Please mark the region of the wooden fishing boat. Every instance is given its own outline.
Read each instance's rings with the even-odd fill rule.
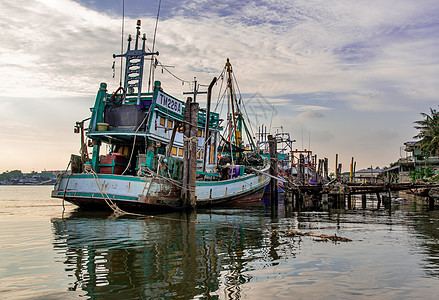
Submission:
[[[199,206],[237,206],[260,205],[264,189],[269,181],[269,164],[260,154],[248,134],[250,147],[245,149],[242,134],[247,128],[238,103],[233,97],[232,76],[231,63],[227,60],[225,68],[225,76],[229,90],[232,113],[228,117],[231,131],[223,138],[220,115],[210,111],[210,97],[216,78],[211,82],[207,95],[207,109],[198,109],[199,103],[195,102],[197,91],[195,87],[193,95],[195,99],[189,98],[184,102],[165,92],[161,82],[155,81],[151,92],[142,92],[142,81],[145,58],[156,60],[157,52],[145,52],[145,35],[140,38],[140,22],[138,22],[135,46],[131,49],[131,35],[128,39],[128,47],[126,53],[113,56],[125,58],[124,84],[113,93],[108,93],[106,84],[101,82],[90,118],[76,123],[75,131],[81,134],[81,146],[80,155],[72,155],[70,162],[71,172],[59,175],[51,197],[61,198],[81,207],[122,209],[131,211],[157,209],[165,210]],[[93,150],[89,156],[89,146]]]

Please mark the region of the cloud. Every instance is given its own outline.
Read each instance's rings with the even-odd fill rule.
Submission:
[[[393,94],[399,95],[407,93],[406,87],[415,81],[416,90],[422,90],[422,76],[414,78],[411,61],[416,64],[416,73],[426,72],[433,78],[439,74],[434,65],[419,65],[420,60],[428,62],[430,57],[435,57],[437,45],[433,44],[427,45],[428,39],[417,39],[408,42],[400,32],[407,32],[411,38],[421,31],[425,37],[429,32],[427,24],[416,25],[414,19],[424,10],[407,2],[399,3],[397,9],[377,1],[367,5],[345,1],[340,4],[328,6],[326,1],[262,1],[258,2],[222,1],[192,1],[190,5],[183,1],[180,5],[176,3],[169,18],[159,22],[157,46],[161,53],[159,58],[164,64],[176,66],[172,71],[190,82],[195,75],[208,84],[210,77],[220,72],[226,57],[230,57],[237,73],[240,84],[247,91],[254,90],[264,95],[276,93],[317,93],[336,92],[349,94],[353,91],[362,94],[381,93],[379,83],[392,81]],[[30,94],[90,93],[94,93],[99,82],[112,79],[112,54],[120,49],[120,20],[112,15],[106,15],[67,0],[51,1],[36,1],[31,5],[14,4],[7,8],[11,17],[3,19],[2,28],[6,28],[0,35],[4,42],[0,47],[0,62],[16,76],[4,75],[2,81],[5,86],[11,86],[20,81],[26,83],[25,88]],[[152,16],[144,18],[143,29],[151,38],[155,20]],[[133,32],[135,19],[127,19],[125,33]],[[13,36],[30,37],[20,48]],[[28,21],[18,25],[15,14]],[[344,97],[340,100],[356,103],[356,98]],[[104,2],[94,1],[93,7],[102,7]],[[157,74],[158,79],[168,79],[167,74]],[[367,109],[367,106],[351,105],[355,109]],[[117,79],[110,83],[117,85]],[[199,74],[200,69],[206,76]],[[179,94],[182,89],[175,89]]]
[[[373,0],[365,2],[343,0],[334,2],[319,0],[304,0],[288,1],[274,0],[250,1],[171,0],[163,1],[155,49],[160,51],[159,59],[174,75],[191,82],[195,76],[200,84],[207,84],[222,71],[226,58],[230,58],[244,101],[256,94],[261,95],[276,114],[270,113],[260,122],[277,124],[284,120],[291,131],[299,123],[305,126],[332,126],[351,113],[359,111],[371,119],[381,112],[380,118],[396,118],[383,113],[426,111],[429,105],[437,102],[439,70],[439,24],[438,20],[439,4],[432,0],[421,1]],[[20,122],[20,101],[30,105],[32,99],[38,99],[41,109],[35,111],[44,115],[44,108],[55,107],[64,113],[62,106],[71,101],[80,101],[71,113],[80,114],[82,109],[86,115],[101,81],[108,82],[110,92],[118,87],[120,62],[116,60],[115,79],[111,68],[113,61],[112,54],[120,52],[121,35],[120,1],[18,0],[0,2],[0,9],[3,13],[0,22],[0,83],[2,102],[6,98],[11,102],[4,114],[12,122]],[[142,32],[146,32],[150,48],[154,31],[157,2],[151,5],[139,0],[126,2],[125,37],[129,33],[134,34],[136,18],[142,18]],[[155,71],[155,80],[161,80],[165,90],[181,98],[183,92],[193,90],[193,86],[183,84],[159,68]],[[69,127],[65,118],[53,117],[57,127]],[[360,128],[352,121],[349,135],[355,136]],[[398,132],[397,121],[389,124],[391,132]],[[215,88],[217,93],[221,82]]]
[[[297,118],[302,120],[309,119],[317,119],[324,118],[324,114],[319,111],[311,110],[309,110],[304,112],[300,114],[299,114]]]
[[[106,54],[108,67],[107,75],[111,74],[111,52],[115,49],[108,46],[117,41],[117,25],[116,21],[80,6],[74,2],[65,0],[55,1],[33,1],[30,5],[27,1],[13,1],[0,4],[0,10],[9,12],[2,19],[0,37],[2,41],[0,48],[0,84],[3,88],[5,96],[16,96],[19,91],[28,97],[49,96],[57,96],[69,94],[77,94],[94,92],[97,78],[104,73],[105,60],[100,61]]]

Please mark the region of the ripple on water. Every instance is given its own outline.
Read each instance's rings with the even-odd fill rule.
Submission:
[[[49,198],[51,188],[14,190],[0,188],[0,205],[2,216],[0,223],[0,298],[52,297],[65,298],[116,298],[120,299],[171,298],[189,299],[193,298],[246,299],[298,298],[341,299],[364,298],[383,299],[416,298],[428,299],[439,291],[438,213],[419,210],[420,206],[395,205],[392,211],[385,209],[359,209],[358,205],[352,209],[294,212],[273,219],[265,209],[228,209],[200,211],[195,214],[178,213],[145,217],[115,217],[107,213],[92,213],[77,211],[68,206],[63,219],[61,202]],[[295,230],[347,237],[354,241],[348,243],[318,242],[313,237],[286,237],[283,231]]]

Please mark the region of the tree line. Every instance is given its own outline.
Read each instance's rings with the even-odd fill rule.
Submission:
[[[422,120],[415,121],[415,128],[419,130],[419,134],[413,137],[419,139],[420,139],[418,143],[420,149],[427,152],[432,156],[438,155],[439,149],[439,113],[436,109],[430,108],[430,113],[420,113],[423,118]]]

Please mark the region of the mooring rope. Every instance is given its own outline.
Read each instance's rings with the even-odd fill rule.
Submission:
[[[252,170],[258,173],[260,173],[269,177],[275,179],[279,180],[283,182],[288,182],[288,180],[286,180],[278,176],[277,177],[265,172],[259,170],[254,168],[249,168]]]
[[[63,215],[65,211],[65,198],[67,190],[67,189],[71,175],[73,174],[71,172],[68,177],[66,185],[64,190],[62,202],[63,210]]]
[[[149,109],[141,123],[137,128],[134,134],[134,138],[131,152],[129,160],[125,169],[122,173],[121,175],[124,175],[126,171],[127,171],[130,166],[132,159],[134,151],[135,146],[136,144],[136,140],[138,132],[141,127],[149,117],[152,105],[149,108]]]
[[[94,170],[90,170],[91,175],[92,174],[99,191],[106,204],[111,208],[116,215],[128,215],[143,216],[142,214],[138,214],[125,211],[118,207],[116,203],[115,204],[104,190],[103,192],[103,186],[100,181],[98,175]]]

